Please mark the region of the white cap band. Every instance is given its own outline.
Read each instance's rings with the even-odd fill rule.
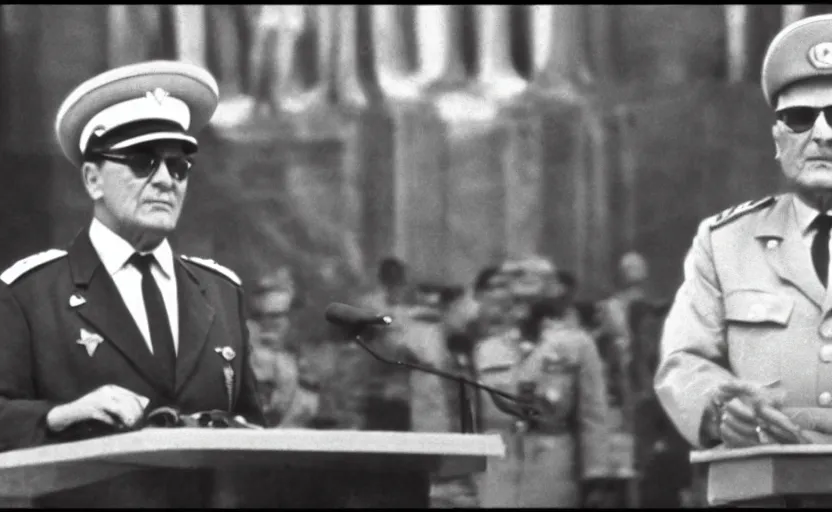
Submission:
[[[185,102],[171,96],[160,88],[141,97],[118,103],[104,109],[93,117],[83,128],[79,141],[79,147],[82,154],[86,151],[87,146],[92,135],[100,129],[99,136],[121,126],[137,121],[156,119],[170,121],[180,125],[183,131],[187,131],[190,124],[190,110]]]

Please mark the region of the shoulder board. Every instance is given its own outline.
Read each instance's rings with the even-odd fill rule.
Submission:
[[[196,264],[202,267],[206,268],[222,275],[239,286],[242,286],[242,281],[236,273],[230,269],[212,260],[203,258],[182,255],[181,257],[185,260]]]
[[[49,249],[49,250],[34,254],[24,258],[13,264],[0,274],[0,280],[9,285],[28,272],[50,262],[66,255],[67,251],[59,249]]]
[[[712,230],[725,225],[746,214],[772,205],[776,202],[777,198],[773,195],[762,199],[749,201],[729,208],[716,215],[710,223],[710,229]]]

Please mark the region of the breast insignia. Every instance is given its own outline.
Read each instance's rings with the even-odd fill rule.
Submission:
[[[9,285],[28,272],[59,258],[67,255],[67,251],[59,249],[51,249],[31,255],[20,260],[13,264],[0,274],[0,280]]]
[[[242,286],[242,281],[236,273],[230,269],[210,259],[182,255],[181,257],[185,260],[196,264],[202,267],[206,268],[222,275],[239,286]]]
[[[773,205],[777,199],[774,195],[762,199],[749,201],[729,208],[716,215],[710,223],[710,229],[712,230],[725,225],[746,214]]]

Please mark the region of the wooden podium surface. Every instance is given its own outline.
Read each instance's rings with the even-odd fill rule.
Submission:
[[[90,440],[44,446],[7,452],[0,455],[0,497],[32,497],[93,483],[135,470],[155,467],[224,469],[243,466],[250,467],[322,469],[341,468],[376,471],[414,470],[448,476],[479,472],[485,469],[487,457],[503,457],[505,448],[499,435],[284,429],[251,430],[245,429],[150,428],[136,432],[113,435]]]
[[[772,444],[746,448],[730,449],[720,448],[691,452],[691,464],[708,464],[707,493],[709,505],[723,505],[732,502],[777,496],[809,494],[832,494],[832,445],[776,445]]]

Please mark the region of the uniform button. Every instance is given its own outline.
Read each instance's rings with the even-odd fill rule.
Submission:
[[[832,338],[832,322],[829,321],[825,321],[821,328],[821,335],[826,338]]]
[[[820,406],[825,407],[829,407],[832,403],[832,393],[828,392],[823,392],[819,395],[818,400],[818,402]]]
[[[819,353],[820,360],[826,363],[832,362],[832,344],[828,344],[822,346]]]

